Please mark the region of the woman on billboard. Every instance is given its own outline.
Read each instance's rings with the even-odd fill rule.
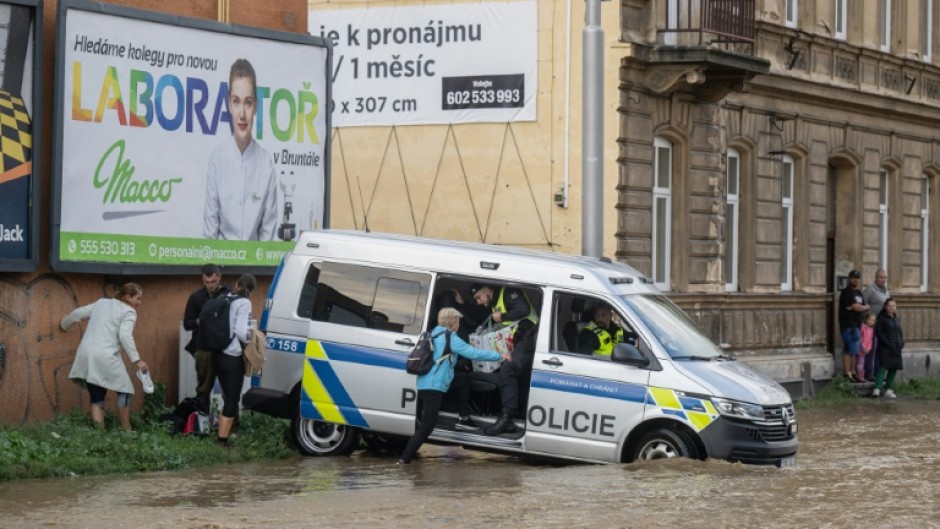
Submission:
[[[231,139],[227,139],[216,147],[210,156],[208,168],[203,236],[208,239],[269,241],[274,237],[277,219],[276,186],[277,182],[272,157],[253,137],[253,132],[257,105],[255,72],[250,62],[245,59],[238,59],[232,65],[230,72],[227,102],[233,134]]]

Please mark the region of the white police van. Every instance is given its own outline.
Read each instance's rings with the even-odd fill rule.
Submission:
[[[404,372],[405,358],[422,332],[435,326],[435,298],[454,288],[470,301],[469,285],[482,284],[521,289],[537,312],[539,320],[530,376],[520,385],[522,399],[515,432],[489,436],[480,430],[455,429],[457,414],[449,398],[429,441],[493,452],[586,462],[623,462],[664,457],[716,458],[749,463],[793,465],[798,447],[796,418],[790,396],[780,385],[730,357],[696,329],[691,320],[635,269],[610,260],[383,234],[328,230],[305,232],[276,271],[259,324],[267,333],[268,358],[261,374],[242,400],[245,408],[292,419],[292,434],[301,451],[311,455],[347,454],[360,447],[360,441],[398,448],[415,431],[416,378]],[[601,303],[612,308],[616,322],[637,337],[636,344],[619,343],[608,357],[578,353],[577,335],[590,321],[593,308]],[[495,373],[473,373],[472,406],[476,422],[493,424],[501,408]]]

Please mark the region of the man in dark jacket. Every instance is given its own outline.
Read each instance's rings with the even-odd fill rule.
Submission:
[[[197,377],[196,396],[207,412],[214,383],[214,374],[212,369],[211,352],[205,349],[200,342],[198,334],[198,325],[199,315],[205,303],[210,299],[228,293],[229,289],[221,283],[221,272],[219,266],[212,264],[205,264],[202,269],[202,277],[203,287],[193,292],[189,297],[185,308],[183,324],[184,328],[192,332],[192,338],[184,348],[194,356]]]
[[[531,368],[531,363],[535,348],[536,328],[539,320],[537,311],[523,291],[516,288],[502,287],[497,290],[490,286],[481,286],[472,290],[477,305],[489,307],[491,320],[499,326],[517,325],[513,335],[512,361],[504,363],[497,372],[502,406],[502,413],[494,424],[483,429],[487,435],[497,435],[501,433],[514,433],[517,429],[513,418],[519,408],[519,396],[520,382],[526,380],[526,376]]]

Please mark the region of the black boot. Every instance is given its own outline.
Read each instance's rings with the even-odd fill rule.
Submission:
[[[517,431],[517,427],[514,422],[512,414],[505,412],[503,412],[494,424],[484,428],[484,433],[487,435],[497,435],[503,433],[512,433]]]

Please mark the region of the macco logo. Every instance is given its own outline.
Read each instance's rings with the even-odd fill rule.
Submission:
[[[168,202],[171,197],[173,184],[182,182],[182,178],[174,178],[163,180],[131,180],[136,169],[130,160],[124,160],[125,144],[124,140],[118,140],[105,152],[95,170],[93,184],[96,189],[106,188],[102,201],[104,204],[117,202],[124,203],[151,202]],[[106,175],[102,178],[102,170],[106,166],[110,171],[110,176],[107,176],[108,171],[104,171]]]
[[[23,228],[18,223],[12,227],[8,227],[0,223],[0,242],[24,242]]]
[[[261,201],[261,196],[257,194],[258,193],[253,191],[251,194],[251,198],[252,202],[257,202]]]

